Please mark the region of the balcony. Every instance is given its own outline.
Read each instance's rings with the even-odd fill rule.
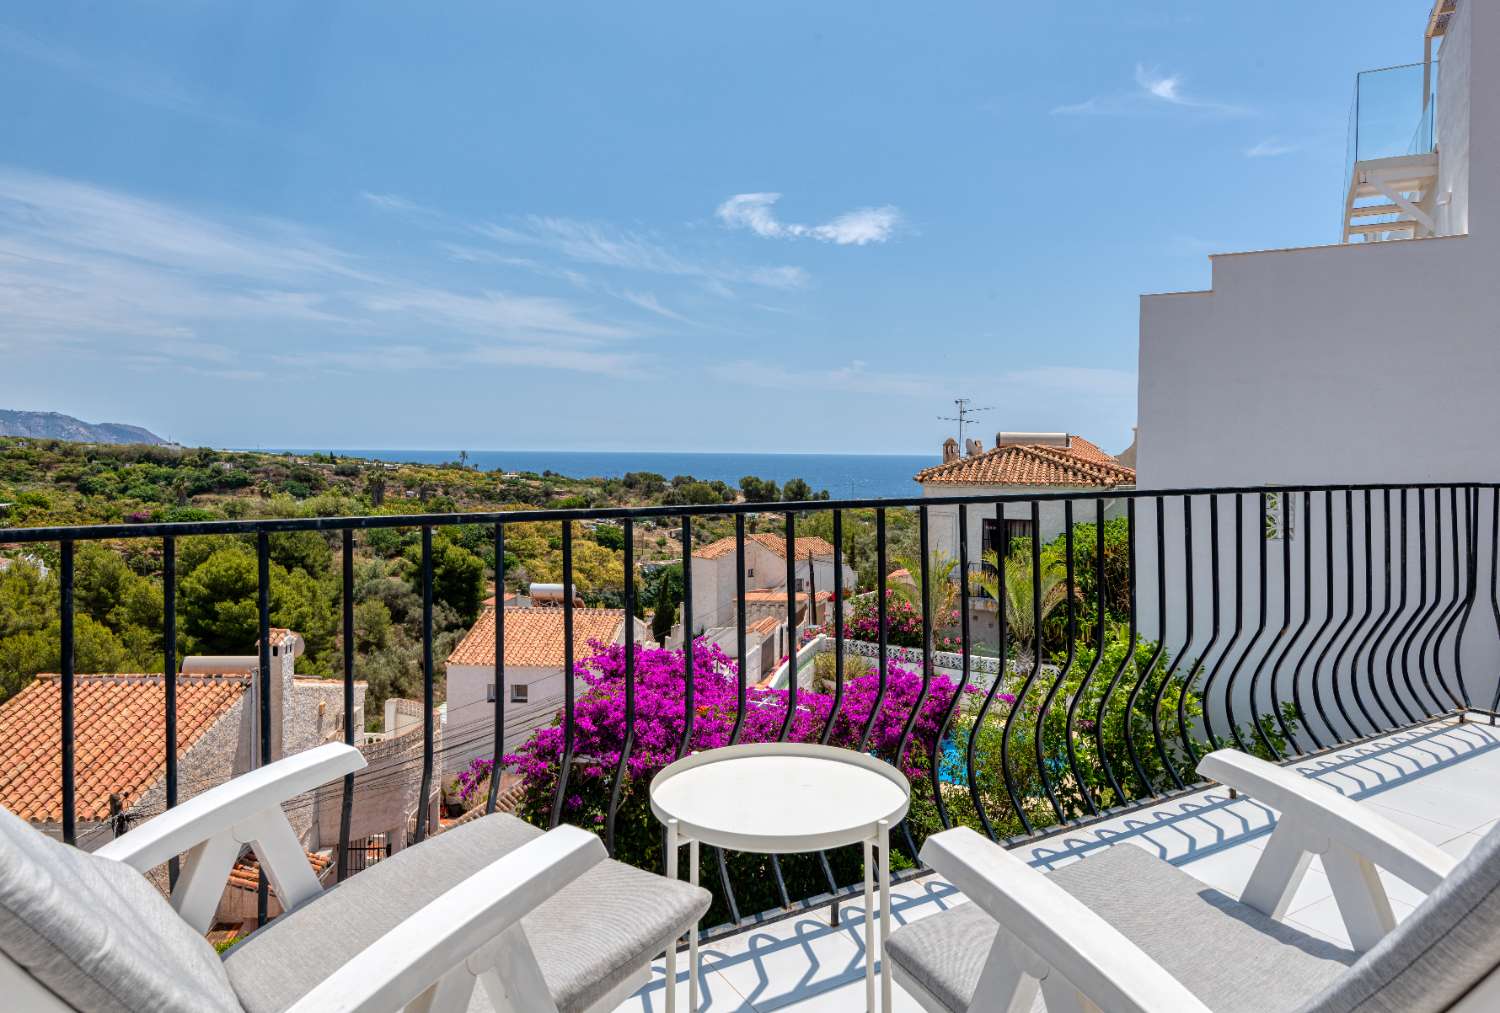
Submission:
[[[1344,185],[1343,243],[1432,236],[1435,230],[1432,205],[1439,157],[1436,146],[1437,61],[1420,63],[1358,73],[1350,113]]]
[[[60,671],[36,692],[56,706],[56,753],[25,760],[56,777],[38,793],[35,824],[89,851],[206,787],[188,765],[187,686],[173,653],[160,685],[160,792],[111,783],[108,753],[122,719],[92,708],[94,676],[77,670],[77,548],[90,542],[152,560],[163,593],[162,638],[176,644],[177,556],[194,539],[217,535],[253,544],[258,570],[256,654],[213,688],[245,693],[259,763],[302,749],[276,721],[280,685],[312,691],[291,678],[298,639],[272,626],[271,538],[291,531],[321,534],[340,561],[342,674],[324,681],[336,716],[319,735],[366,749],[371,767],[285,808],[308,851],[328,850],[339,881],[379,862],[408,833],[415,843],[498,808],[544,826],[568,822],[596,832],[615,857],[660,872],[663,849],[645,794],[652,774],[675,756],[743,741],[820,741],[869,753],[898,766],[911,781],[914,810],[891,834],[895,923],[910,923],[961,902],[959,892],[920,863],[922,842],[948,826],[970,826],[1046,870],[1116,844],[1144,848],[1230,896],[1238,896],[1278,817],[1269,806],[1203,781],[1194,771],[1201,756],[1234,746],[1324,782],[1457,855],[1499,818],[1496,703],[1500,693],[1500,598],[1496,570],[1500,485],[1479,484],[1170,490],[777,504],[748,504],[0,529],[0,540],[55,557]],[[566,636],[563,686],[551,725],[528,724],[526,746],[512,744],[506,652],[495,652],[483,734],[445,729],[433,625],[436,532],[477,533],[495,548],[495,587],[505,587],[505,532],[515,524],[557,525],[564,587],[572,583],[576,526],[605,520],[623,527],[621,604],[637,609],[636,525],[675,525],[684,565],[682,629],[694,629],[691,552],[727,529],[742,573],[751,529],[774,531],[784,542],[825,531],[833,548],[833,616],[819,631],[797,629],[796,562],[787,559],[786,620],[794,635],[818,633],[816,650],[792,653],[781,688],[755,684],[731,652],[691,641],[679,652],[652,648],[625,622],[620,643],[583,648]],[[863,897],[857,849],[777,858],[704,849],[699,875],[714,898],[701,935],[705,1002],[710,1009],[859,1009],[864,1003]],[[354,560],[365,540],[393,529],[415,532],[426,664],[422,698],[381,741],[360,736],[361,659],[356,649]],[[1028,539],[1031,602],[1000,596],[992,641],[982,643],[969,624],[974,588],[960,580],[948,621],[933,593],[933,507],[956,507],[957,573],[973,568],[966,515],[1021,517],[1045,502],[1065,504],[1068,524],[1052,544]],[[1345,945],[1328,880],[1315,865],[1284,914],[1301,931]],[[910,609],[896,616],[886,594],[893,544],[908,538],[916,561]],[[456,769],[487,772],[468,815],[444,810],[435,800]],[[873,536],[873,587],[844,587],[843,556],[857,532]],[[649,982],[619,1008],[663,1010],[666,984],[660,959]],[[1398,918],[1421,898],[1403,886],[1389,891]],[[570,632],[583,609],[568,596],[557,609]],[[274,913],[258,875],[259,922]],[[737,643],[744,649],[747,617],[739,610]]]

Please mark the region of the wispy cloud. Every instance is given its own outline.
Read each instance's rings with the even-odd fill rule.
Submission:
[[[887,242],[901,223],[900,211],[894,206],[868,207],[846,212],[823,224],[809,225],[782,222],[776,218],[772,208],[782,197],[781,193],[761,192],[734,195],[717,207],[716,215],[728,228],[745,228],[764,238],[810,238],[839,245],[862,245]]]
[[[711,367],[711,372],[722,381],[758,387],[920,398],[948,397],[955,379],[949,374],[925,374],[908,370],[888,371],[874,369],[861,360],[823,370],[792,369],[766,360],[735,360]],[[984,376],[967,376],[964,381],[971,389],[1007,390],[1008,395],[1021,392],[1074,395],[1127,400],[1135,396],[1136,374],[1118,370],[1091,367],[1043,366]]]
[[[667,319],[682,323],[692,322],[681,314],[663,305],[654,293],[625,290],[618,293],[620,298],[631,304]]]
[[[1170,111],[1189,112],[1204,116],[1224,118],[1252,115],[1254,111],[1244,106],[1208,99],[1190,93],[1184,88],[1185,78],[1181,73],[1168,73],[1146,64],[1137,64],[1134,73],[1134,89],[1112,94],[1095,96],[1079,102],[1060,105],[1051,109],[1052,115],[1069,116],[1118,116],[1141,115]]]
[[[1298,148],[1294,145],[1285,143],[1273,138],[1261,141],[1245,150],[1245,156],[1251,158],[1261,158],[1276,157],[1296,152]]]
[[[734,296],[734,285],[745,284],[784,290],[802,288],[810,282],[807,271],[795,265],[736,266],[705,257],[695,258],[673,249],[655,237],[601,223],[560,217],[531,215],[509,224],[484,223],[473,227],[473,231],[501,245],[544,249],[578,263],[619,270],[691,279],[711,293],[726,298]]]
[[[439,285],[413,278],[403,268],[354,253],[292,222],[194,210],[81,182],[0,167],[0,342],[15,337],[40,351],[64,344],[138,368],[245,379],[269,361],[298,361],[312,368],[353,368],[354,362],[416,363],[433,359],[460,367],[484,363],[639,376],[649,357],[640,350],[635,327],[599,316],[577,301],[492,287],[467,288],[444,279]],[[425,359],[409,356],[411,334],[421,334]]]
[[[5,25],[0,25],[0,52],[62,74],[88,86],[117,95],[128,100],[170,111],[208,117],[217,120],[232,121],[237,119],[204,102],[201,97],[155,67],[130,60],[116,52],[84,54],[68,47]]]

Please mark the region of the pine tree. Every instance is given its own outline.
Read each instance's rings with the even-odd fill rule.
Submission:
[[[654,613],[651,626],[652,637],[663,647],[676,621],[676,604],[673,598],[669,581],[663,580],[659,585],[654,605]]]

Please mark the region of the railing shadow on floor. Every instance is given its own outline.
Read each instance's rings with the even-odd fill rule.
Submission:
[[[865,979],[864,910],[860,903],[842,902],[838,928],[830,927],[823,911],[813,911],[798,918],[772,923],[781,933],[755,928],[733,938],[741,947],[701,947],[703,1004],[708,1008],[764,1011],[783,1008]],[[930,879],[899,884],[892,890],[891,909],[893,930],[908,922],[917,908],[932,906],[923,915],[947,909],[963,900],[957,890],[947,883]],[[714,1005],[714,975],[731,974],[742,968],[753,968],[754,980],[749,989],[737,988],[728,1006]],[[653,1013],[664,1009],[665,980],[658,973],[639,995],[644,1012]],[[773,960],[780,964],[798,950],[806,958],[793,981],[767,967]],[[686,970],[678,970],[679,989],[686,987]],[[733,1005],[735,999],[743,999],[743,1005]]]
[[[837,929],[829,926],[820,909],[735,936],[731,946],[703,947],[703,999],[710,1008],[755,1011],[784,1008],[861,981],[864,973],[863,907],[845,900]],[[1074,828],[1021,849],[1032,865],[1047,871],[1114,844],[1145,845],[1173,865],[1184,865],[1265,838],[1275,826],[1276,812],[1252,799],[1211,788],[1200,794],[1172,799],[1153,811],[1133,814],[1080,831]],[[1440,724],[1410,729],[1290,764],[1308,776],[1376,774],[1377,785],[1346,794],[1362,799],[1445,770],[1500,747],[1500,730],[1448,720]],[[896,926],[964,902],[958,891],[943,881],[923,877],[897,886],[892,898],[892,919]],[[643,1009],[654,1013],[663,1008],[664,980],[658,975],[640,995]],[[1390,765],[1394,773],[1373,769],[1370,764]],[[741,978],[733,987],[720,973]],[[686,971],[679,971],[679,986],[685,988]],[[738,971],[754,968],[751,981]],[[1161,838],[1163,831],[1177,836],[1171,842]],[[788,960],[797,951],[806,963]]]

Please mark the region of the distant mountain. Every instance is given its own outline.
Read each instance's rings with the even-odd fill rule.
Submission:
[[[91,424],[61,413],[5,410],[0,408],[0,436],[25,437],[86,443],[167,445],[168,441],[141,427],[116,423]]]

